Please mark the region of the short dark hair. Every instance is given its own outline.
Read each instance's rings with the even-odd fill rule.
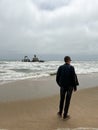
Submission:
[[[64,59],[65,62],[71,61],[71,58],[69,56],[65,56]]]

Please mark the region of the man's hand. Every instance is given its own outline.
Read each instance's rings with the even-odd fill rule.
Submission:
[[[77,87],[75,85],[74,90],[75,93],[77,91]]]

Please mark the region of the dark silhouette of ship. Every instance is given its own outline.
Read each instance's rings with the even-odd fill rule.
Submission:
[[[24,59],[22,59],[22,62],[46,62],[43,60],[39,60],[39,59],[35,54],[31,61],[30,60],[28,57],[29,56],[24,56]]]
[[[24,59],[22,59],[22,62],[30,62],[30,58],[29,60],[28,56],[24,56]]]

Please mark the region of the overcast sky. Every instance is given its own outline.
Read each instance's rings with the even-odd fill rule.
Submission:
[[[21,53],[25,54],[29,53],[50,54],[62,54],[66,53],[71,54],[98,54],[98,0],[0,0],[0,55],[7,55],[7,53]]]

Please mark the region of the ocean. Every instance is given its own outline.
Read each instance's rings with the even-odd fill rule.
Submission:
[[[42,77],[46,77],[51,76],[55,74],[57,70],[60,65],[64,64],[64,62],[62,61],[47,61],[43,63],[31,62],[12,61],[0,61],[0,84],[13,81],[18,80],[20,80],[30,78],[34,79],[37,78],[35,79]],[[73,61],[72,64],[75,67],[76,73],[82,75],[80,74],[85,74],[98,73],[98,61]]]

